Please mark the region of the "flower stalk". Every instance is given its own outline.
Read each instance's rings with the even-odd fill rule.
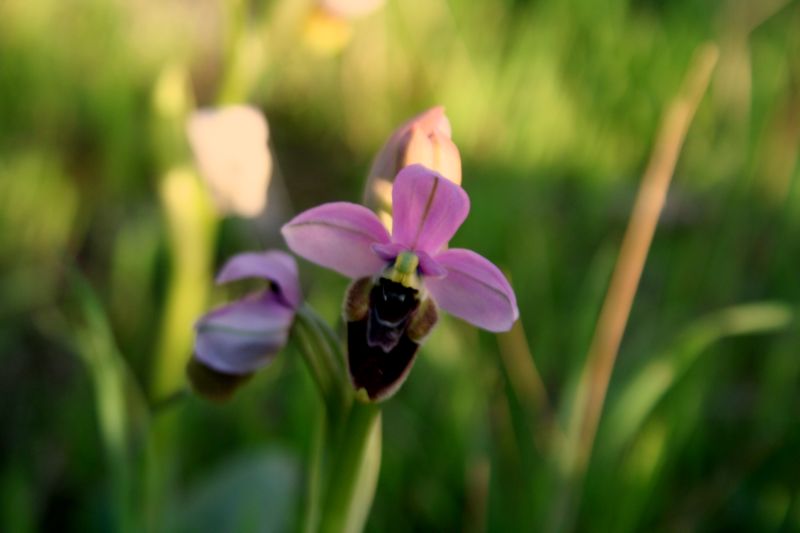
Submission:
[[[450,137],[450,126],[441,108],[435,108],[409,121],[392,136],[376,159],[368,183],[368,193],[382,183],[389,194],[377,214],[365,206],[337,201],[306,210],[284,225],[281,232],[289,249],[303,258],[353,279],[345,297],[344,318],[347,324],[346,357],[341,338],[303,301],[296,262],[282,251],[240,253],[225,264],[215,280],[219,285],[250,278],[268,281],[266,288],[204,314],[196,324],[196,343],[188,374],[197,393],[212,392],[212,399],[226,400],[238,385],[274,360],[291,337],[304,359],[325,407],[324,415],[318,418],[310,465],[304,531],[359,532],[365,524],[377,484],[381,450],[381,414],[377,403],[391,397],[407,378],[421,344],[438,320],[439,308],[488,331],[508,331],[519,316],[514,290],[498,266],[469,249],[450,249],[448,243],[469,214],[469,195],[459,186],[461,178],[460,156]],[[213,159],[205,167],[227,166]]]
[[[338,421],[343,420],[349,405],[352,400],[343,366],[343,359],[341,348],[338,343],[323,332],[322,321],[310,306],[304,304],[298,311],[293,333],[297,341],[297,346],[302,355],[317,386],[327,412],[328,418],[334,424]]]
[[[363,528],[373,498],[380,466],[381,448],[380,408],[375,404],[362,402],[355,399],[345,372],[342,349],[335,335],[310,306],[304,305],[298,310],[293,335],[316,384],[324,404],[325,413],[317,418],[308,477],[307,506],[305,510],[302,531],[307,532],[319,531],[334,532],[358,532]]]
[[[362,530],[367,518],[374,495],[379,473],[381,457],[381,415],[380,408],[377,404],[354,401],[351,409],[327,477],[327,487],[320,526],[320,531],[327,533],[356,533]]]
[[[565,443],[558,460],[562,483],[551,526],[556,531],[574,529],[573,521],[579,506],[584,477],[590,460],[611,377],[649,251],[683,143],[696,111],[709,85],[719,54],[715,44],[705,44],[697,50],[685,78],[683,88],[665,111],[651,156],[640,185],[605,299],[599,315],[584,367],[576,390]]]

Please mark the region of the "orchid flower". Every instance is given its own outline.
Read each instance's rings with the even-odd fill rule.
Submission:
[[[247,379],[258,369],[270,363],[286,343],[297,311],[302,302],[296,262],[289,254],[279,251],[269,251],[260,253],[244,253],[233,257],[223,266],[215,281],[220,284],[251,278],[260,278],[269,281],[269,287],[212,311],[201,317],[195,325],[196,335],[193,358],[188,369],[190,379],[197,390],[205,395],[221,399],[228,397],[239,383]]]
[[[351,286],[345,306],[345,317],[348,322],[348,366],[351,380],[356,389],[364,389],[371,400],[380,400],[393,394],[405,379],[415,359],[417,348],[436,321],[436,306],[474,325],[493,332],[509,330],[519,315],[514,292],[506,278],[496,266],[475,252],[465,249],[447,249],[447,245],[468,214],[470,206],[468,195],[461,187],[422,165],[410,165],[401,170],[395,179],[392,192],[393,214],[393,229],[391,234],[372,211],[363,206],[345,202],[328,203],[302,212],[281,229],[290,250],[303,258],[356,280]]]

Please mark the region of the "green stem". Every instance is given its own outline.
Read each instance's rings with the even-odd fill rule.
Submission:
[[[341,346],[341,340],[327,322],[318,315],[314,309],[309,306],[305,306],[305,310],[321,337],[327,340],[329,346],[332,350],[333,362],[341,378],[346,380],[346,362],[344,353]]]
[[[247,29],[247,16],[249,9],[249,0],[229,0],[225,2],[226,28],[223,73],[217,96],[217,105],[223,105],[237,103],[247,98],[247,90],[242,86],[241,73],[241,56],[239,52],[241,45],[241,41]]]
[[[293,334],[323,399],[327,417],[321,417],[312,450],[312,458],[309,468],[307,506],[302,532],[321,531],[335,533],[356,533],[362,530],[372,503],[380,467],[381,439],[380,408],[376,405],[354,401],[346,371],[345,360],[339,340],[329,326],[309,306],[305,305],[298,310]],[[321,516],[319,511],[323,504]]]
[[[326,406],[331,423],[334,430],[340,424],[347,407],[351,400],[351,395],[348,381],[345,375],[339,343],[324,333],[320,320],[309,306],[305,305],[298,311],[295,326],[295,332],[299,342],[299,346],[317,384]]]
[[[318,346],[321,351],[322,363],[326,371],[329,372],[333,379],[341,384],[346,384],[346,380],[344,364],[344,357],[340,345],[340,341],[324,320],[308,305],[303,305],[298,311],[298,315],[313,334]]]
[[[313,437],[308,472],[306,502],[303,514],[303,521],[301,529],[302,533],[314,533],[318,530],[321,510],[324,478],[323,473],[325,460],[326,444],[328,437],[328,426],[326,417],[324,412],[318,411]]]
[[[376,487],[380,465],[381,447],[381,426],[380,409],[377,405],[354,401],[327,480],[327,489],[320,531],[327,533],[356,533],[362,530],[367,518]]]
[[[325,371],[318,355],[319,351],[316,344],[312,338],[313,334],[306,322],[299,315],[292,329],[292,334],[301,353],[306,363],[323,400],[327,404],[331,396],[331,385],[330,374]]]

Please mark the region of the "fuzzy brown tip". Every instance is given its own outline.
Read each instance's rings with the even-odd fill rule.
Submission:
[[[200,395],[212,401],[221,403],[229,400],[237,389],[251,378],[253,374],[237,375],[222,373],[212,369],[203,364],[193,357],[189,362],[187,366],[187,375],[194,391]]]
[[[365,318],[369,311],[369,297],[373,282],[371,278],[361,278],[352,282],[346,293],[343,311],[345,321],[349,322],[361,320]]]
[[[407,334],[410,339],[419,344],[427,336],[438,321],[438,312],[435,304],[429,297],[422,302],[412,318],[407,330]]]

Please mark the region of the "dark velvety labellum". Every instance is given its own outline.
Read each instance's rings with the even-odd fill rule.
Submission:
[[[412,288],[406,287],[401,284],[381,277],[370,292],[369,299],[370,303],[366,335],[368,347],[378,347],[388,353],[396,347],[406,330],[410,319],[413,313],[419,306],[418,291]]]
[[[187,374],[193,389],[199,394],[213,401],[222,402],[228,400],[239,387],[250,379],[253,374],[237,375],[222,373],[208,367],[198,361],[193,357],[189,362],[187,366]]]
[[[384,351],[382,347],[377,345],[371,346],[367,340],[369,317],[362,320],[348,322],[348,362],[351,378],[356,389],[365,389],[370,399],[375,400],[380,399],[392,393],[404,379],[413,364],[419,345],[408,338],[403,329],[393,348],[388,352]]]

